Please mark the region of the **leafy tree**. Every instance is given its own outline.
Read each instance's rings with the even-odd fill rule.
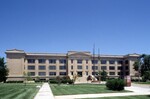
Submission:
[[[142,76],[144,80],[148,80],[148,76],[150,76],[150,74],[148,73],[150,70],[150,55],[143,54],[143,56],[142,54],[134,64],[134,69],[139,72],[140,75],[141,73],[141,77]]]
[[[102,81],[106,81],[107,76],[107,72],[103,70],[101,73],[101,79]]]
[[[145,81],[150,80],[150,71],[146,71],[145,73],[144,71],[144,74],[142,78],[144,82]]]
[[[0,58],[0,82],[6,82],[9,70],[8,69],[4,61],[4,58]]]

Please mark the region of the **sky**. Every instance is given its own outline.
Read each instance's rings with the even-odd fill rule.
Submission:
[[[0,0],[0,57],[6,57],[4,51],[11,49],[17,49],[24,50],[25,52],[60,53],[67,53],[67,51],[90,51],[92,54],[93,48],[94,43],[95,45],[95,52],[97,53],[98,47],[100,50],[100,54],[124,55],[127,54],[136,53],[143,54],[141,53],[150,54],[150,49],[149,45],[150,41],[150,0]]]

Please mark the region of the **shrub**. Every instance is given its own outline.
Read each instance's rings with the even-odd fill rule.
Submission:
[[[23,83],[23,81],[8,81],[5,83]]]
[[[69,85],[70,84],[73,84],[74,83],[73,80],[68,80]]]
[[[55,80],[50,80],[49,82],[52,84],[54,84],[59,83]]]
[[[113,90],[118,91],[124,90],[124,85],[125,87],[124,80],[120,79],[111,79],[113,80],[108,80],[106,84],[106,86],[109,90]]]

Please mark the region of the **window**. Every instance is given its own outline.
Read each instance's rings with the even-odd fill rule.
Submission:
[[[38,62],[41,63],[45,63],[47,61],[44,59],[38,59]]]
[[[97,75],[99,73],[95,72],[92,72],[92,75]]]
[[[129,75],[129,72],[126,72],[126,75]]]
[[[45,70],[47,68],[44,66],[39,66],[39,70]]]
[[[72,64],[71,69],[73,69],[73,65]]]
[[[65,59],[61,59],[60,58],[59,63],[64,64],[66,63],[66,60]]]
[[[71,63],[73,63],[73,59],[71,59]]]
[[[56,74],[56,72],[49,72],[50,77],[51,76],[55,76]]]
[[[125,69],[128,70],[129,70],[129,66],[126,66]]]
[[[125,64],[128,64],[130,62],[127,60],[125,60]]]
[[[49,70],[56,70],[56,66],[49,66]]]
[[[101,60],[101,64],[106,64],[107,61],[105,60]]]
[[[118,72],[118,75],[121,75],[121,72]]]
[[[122,66],[118,66],[118,70],[122,70]]]
[[[115,70],[115,66],[109,66],[109,70]]]
[[[47,74],[44,72],[39,72],[39,74],[38,72],[39,76],[45,76]]]
[[[77,66],[78,69],[82,69],[82,66],[80,65]]]
[[[86,60],[86,64],[88,64],[88,60]]]
[[[115,72],[109,72],[109,75],[115,75]]]
[[[28,66],[28,70],[35,70],[35,66]]]
[[[60,75],[66,75],[66,72],[60,72]]]
[[[71,72],[71,75],[73,75],[73,72]]]
[[[35,63],[35,59],[27,59],[28,63]]]
[[[107,70],[107,67],[105,66],[101,66],[101,70]]]
[[[109,64],[115,64],[115,61],[113,60],[109,60]]]
[[[92,70],[98,70],[98,66],[92,66]]]
[[[92,64],[98,64],[98,60],[92,60]]]
[[[56,59],[49,59],[49,63],[54,64],[56,63]]]
[[[123,61],[120,60],[116,62],[119,64],[123,64]]]
[[[35,72],[28,72],[30,76],[35,76]]]
[[[60,66],[59,69],[61,70],[65,70],[66,68],[66,66]]]
[[[88,72],[86,72],[86,75],[88,75]]]
[[[88,69],[88,66],[86,66],[86,69]]]
[[[80,59],[78,59],[77,62],[78,64],[82,64],[82,60]]]

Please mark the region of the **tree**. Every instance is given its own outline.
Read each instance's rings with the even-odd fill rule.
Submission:
[[[101,73],[101,79],[102,81],[106,81],[107,76],[107,72],[103,70]]]
[[[9,72],[7,67],[4,61],[4,58],[0,58],[0,82],[6,82],[8,74],[8,72]]]
[[[144,77],[148,75],[149,76],[150,76],[149,73],[145,73],[149,71],[150,71],[150,55],[142,54],[134,64],[134,69],[139,72],[139,76],[141,76],[146,80],[147,80],[147,77]],[[140,74],[141,74],[142,75],[140,75]]]

